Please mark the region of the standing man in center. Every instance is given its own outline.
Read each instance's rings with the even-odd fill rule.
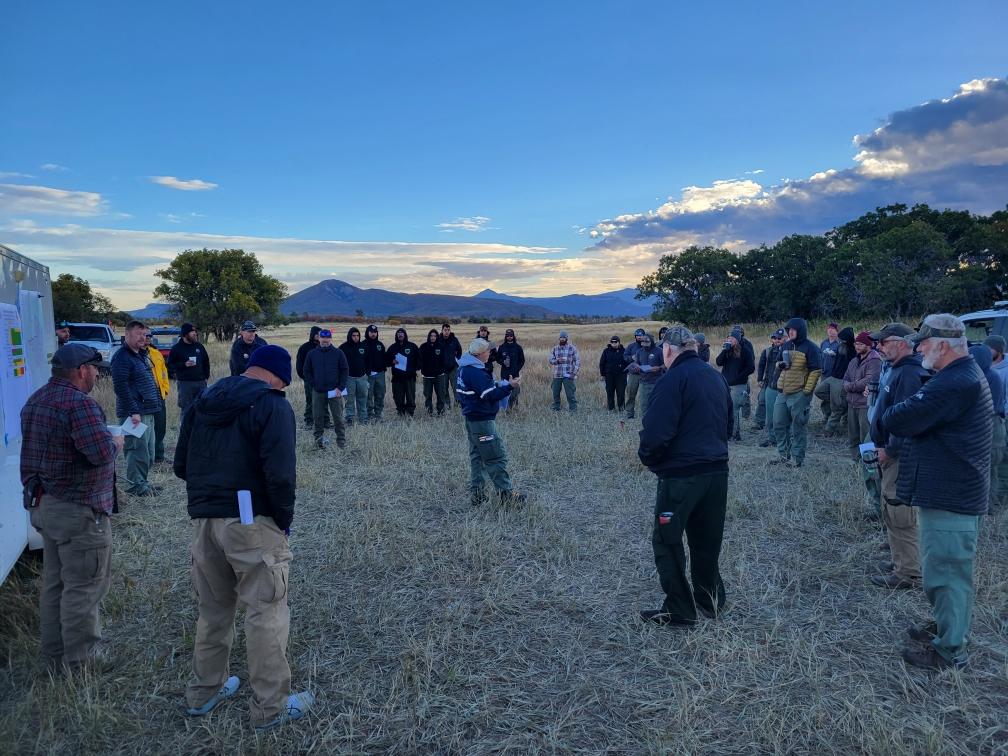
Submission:
[[[548,363],[553,366],[552,392],[553,396],[552,410],[559,412],[561,408],[561,387],[566,396],[568,408],[571,413],[576,412],[577,405],[576,394],[576,381],[580,366],[580,359],[578,350],[574,345],[568,343],[568,335],[566,331],[561,330],[558,337],[558,344],[552,348]]]
[[[725,591],[718,564],[722,544],[727,500],[728,468],[728,440],[733,426],[733,401],[724,377],[697,357],[694,335],[683,326],[670,326],[662,343],[663,357],[667,371],[656,386],[643,416],[638,455],[643,463],[658,477],[652,540],[656,569],[666,597],[661,609],[640,611],[641,619],[659,624],[690,626],[696,624],[698,611],[714,619],[725,604]],[[692,588],[687,578],[683,533],[689,545]]]
[[[408,335],[405,329],[400,327],[395,331],[395,342],[387,351],[387,364],[392,370],[392,393],[398,416],[403,417],[407,416],[412,417],[416,406],[416,377],[419,361],[419,350],[416,344],[408,340]]]
[[[748,417],[750,410],[750,400],[749,377],[755,370],[755,361],[753,348],[750,342],[744,338],[742,326],[735,325],[732,329],[715,361],[717,366],[721,367],[723,375],[729,385],[733,403],[733,422],[734,428],[733,441],[741,441],[740,429],[743,416]]]
[[[319,347],[309,352],[305,360],[304,371],[306,382],[312,387],[313,407],[314,437],[319,449],[327,448],[324,433],[327,415],[331,415],[337,441],[337,446],[341,449],[346,447],[346,437],[343,407],[343,392],[346,387],[349,373],[346,357],[340,349],[333,347],[331,329],[322,329],[319,334]]]
[[[175,376],[178,396],[177,401],[181,416],[199,393],[206,387],[210,374],[210,361],[205,347],[199,343],[197,330],[192,323],[184,323],[181,328],[179,341],[174,344],[170,350],[167,362]]]
[[[785,326],[789,339],[782,350],[781,355],[783,364],[778,383],[779,394],[776,399],[774,409],[774,429],[779,457],[769,464],[783,464],[799,468],[803,466],[807,443],[807,424],[812,395],[821,373],[821,358],[819,348],[807,338],[807,324],[804,319],[795,317],[788,321]]]
[[[462,355],[462,347],[458,339],[452,331],[450,323],[444,322],[441,328],[441,339],[443,346],[445,362],[447,391],[445,398],[445,406],[450,409],[454,392],[458,369],[458,361]]]
[[[368,414],[371,422],[381,422],[383,413],[386,390],[385,375],[387,368],[387,357],[384,344],[379,339],[378,327],[374,324],[370,324],[365,331],[365,353],[368,375]]]
[[[257,325],[250,320],[246,320],[241,326],[239,336],[232,345],[229,362],[230,374],[233,376],[242,374],[248,365],[248,361],[256,350],[268,343],[257,334]]]
[[[347,384],[346,410],[346,423],[348,427],[353,425],[356,417],[358,424],[366,424],[368,420],[367,398],[369,385],[365,346],[361,341],[360,330],[352,326],[348,331],[346,340],[340,347],[348,363],[349,377]]]
[[[126,326],[123,347],[112,357],[111,368],[113,387],[116,398],[116,413],[121,425],[129,420],[135,428],[143,423],[146,427],[141,437],[129,435],[125,438],[124,449],[126,464],[127,493],[142,497],[155,496],[161,491],[161,487],[151,485],[148,480],[150,466],[155,456],[155,415],[163,404],[151,369],[148,351],[145,345],[146,326],[140,321],[132,321]]]
[[[635,415],[636,400],[641,376],[629,369],[627,377],[626,399],[625,404],[627,409],[626,414],[627,419],[633,419]],[[634,330],[634,340],[624,350],[625,369],[634,363],[637,352],[641,349],[642,340],[646,333],[642,327]]]
[[[518,378],[525,363],[525,357],[523,347],[517,342],[515,332],[511,327],[505,330],[505,340],[497,349],[498,360],[501,365],[501,379],[509,381],[513,378]],[[516,405],[517,400],[521,392],[520,384],[512,384],[512,391],[507,400],[506,412],[510,412]]]

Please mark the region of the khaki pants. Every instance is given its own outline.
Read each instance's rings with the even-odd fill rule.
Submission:
[[[69,665],[86,661],[102,637],[100,617],[100,603],[109,591],[112,538],[110,518],[103,514],[97,515],[88,507],[44,495],[38,508],[31,510],[31,523],[43,537],[43,584],[40,596],[41,653],[47,663],[57,663],[61,660]]]
[[[882,511],[883,520],[885,525],[895,573],[898,577],[908,580],[920,580],[921,574],[916,508],[892,503],[895,499],[899,464],[897,460],[883,466],[880,463]]]
[[[238,518],[207,518],[192,520],[192,581],[198,595],[199,611],[194,648],[193,673],[185,693],[189,707],[200,707],[219,691],[228,677],[228,663],[233,640],[236,607],[239,602],[245,607],[245,635],[250,684],[253,692],[250,702],[251,719],[257,725],[270,721],[285,711],[290,689],[291,673],[286,657],[289,628],[287,593],[291,554],[286,537],[270,517],[256,516],[253,524],[243,526]]]

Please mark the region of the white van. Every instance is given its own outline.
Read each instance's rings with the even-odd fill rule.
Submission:
[[[42,548],[41,538],[30,525],[27,512],[22,506],[22,486],[20,480],[20,454],[21,448],[20,411],[28,397],[48,381],[52,356],[56,348],[52,295],[49,269],[0,244],[0,372],[0,509],[0,581],[4,580],[25,548]]]

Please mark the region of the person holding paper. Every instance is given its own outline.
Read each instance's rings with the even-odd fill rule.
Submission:
[[[292,556],[287,537],[293,520],[296,488],[295,415],[283,391],[291,382],[291,357],[281,346],[268,345],[255,350],[243,375],[223,378],[202,393],[184,415],[174,458],[174,473],[185,482],[191,523],[191,576],[198,598],[199,618],[196,625],[192,674],[185,693],[187,715],[201,717],[238,691],[240,678],[228,674],[237,605],[244,606],[251,720],[260,732],[303,717],[315,700],[309,691],[291,694],[291,672],[286,656],[290,620],[288,597]]]
[[[127,493],[142,497],[152,497],[158,495],[162,489],[149,483],[148,478],[149,469],[155,457],[155,415],[163,404],[152,370],[145,342],[146,327],[141,321],[132,321],[127,325],[122,347],[113,357],[111,363],[111,373],[116,402],[116,411],[120,424],[129,420],[134,427],[146,426],[141,436],[126,435],[125,442]]]
[[[195,325],[187,322],[181,326],[179,341],[171,347],[166,363],[175,377],[178,396],[177,401],[181,416],[195,398],[207,385],[210,375],[210,361],[206,349],[199,341],[199,335]]]
[[[380,422],[382,418],[386,391],[385,374],[388,367],[385,346],[379,339],[379,332],[376,324],[370,324],[365,331],[365,356],[368,375],[368,393],[367,406],[368,416],[371,422]]]
[[[649,406],[651,394],[657,382],[665,370],[662,347],[654,345],[652,334],[645,333],[642,338],[640,348],[635,352],[634,356],[627,369],[630,374],[636,374],[639,379],[639,391],[641,416],[643,417]]]
[[[348,426],[354,425],[355,420],[359,424],[366,424],[368,420],[367,398],[369,385],[365,346],[361,341],[361,335],[359,329],[352,326],[348,331],[346,340],[339,348],[347,359],[349,374],[347,385],[347,396],[345,410],[346,422]]]
[[[405,328],[398,328],[395,334],[395,343],[387,350],[387,365],[392,368],[392,391],[397,413],[400,417],[413,416],[416,405],[415,399],[416,391],[416,375],[419,364],[419,350],[416,344],[408,340],[408,336]]]
[[[102,407],[90,396],[100,368],[109,368],[97,350],[78,342],[59,347],[52,358],[52,378],[28,399],[21,411],[22,448],[20,458],[20,474],[31,522],[43,538],[43,571],[40,604],[41,653],[44,666],[51,670],[108,670],[113,660],[101,646],[100,603],[109,590],[112,539],[110,515],[115,505],[115,458],[123,447],[123,437],[110,434]],[[6,491],[11,500],[16,492]]]
[[[565,391],[569,412],[574,413],[577,407],[576,392],[576,380],[580,367],[580,359],[578,349],[572,344],[568,343],[568,333],[562,330],[559,334],[557,345],[552,348],[548,363],[553,366],[553,374],[552,387],[553,401],[552,408],[555,412],[559,412],[561,408],[561,388]]]
[[[332,345],[332,331],[324,328],[319,334],[319,347],[309,352],[305,358],[304,369],[305,381],[312,387],[313,407],[314,437],[318,448],[323,449],[328,445],[324,435],[327,416],[331,415],[338,446],[341,450],[346,447],[346,427],[344,421],[344,395],[349,375],[348,365],[344,352]]]

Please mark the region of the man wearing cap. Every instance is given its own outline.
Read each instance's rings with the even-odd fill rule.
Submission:
[[[170,385],[168,369],[164,358],[157,347],[152,344],[152,332],[148,327],[145,331],[145,346],[147,350],[152,372],[161,398],[160,409],[154,413],[154,463],[164,462],[164,439],[166,432],[166,402],[170,389]]]
[[[296,482],[295,415],[283,391],[291,383],[291,357],[281,346],[266,345],[253,352],[242,375],[223,378],[201,394],[184,414],[174,459],[174,473],[186,483],[191,530],[191,578],[198,597],[199,618],[196,624],[192,672],[185,695],[188,716],[204,716],[239,690],[239,677],[229,675],[229,659],[234,637],[235,612],[240,603],[244,608],[251,719],[257,730],[267,730],[303,717],[315,700],[310,692],[291,694],[291,672],[286,657],[290,618],[288,604],[289,572],[292,556],[287,540],[293,520]],[[238,501],[247,494],[247,508],[243,513]]]
[[[741,421],[743,417],[748,418],[750,413],[750,400],[749,377],[755,370],[755,361],[754,352],[751,342],[744,338],[744,332],[741,326],[736,325],[732,329],[715,361],[716,365],[720,367],[729,386],[733,402],[733,420],[734,432],[732,440],[741,441]]]
[[[605,384],[607,411],[624,411],[627,374],[624,367],[624,349],[617,334],[610,338],[608,346],[603,349],[599,361],[599,373]]]
[[[722,544],[727,500],[728,468],[728,439],[732,432],[733,402],[725,378],[696,355],[694,335],[683,326],[669,326],[662,344],[663,358],[667,371],[654,389],[649,406],[643,416],[638,455],[642,462],[658,477],[652,540],[656,569],[666,598],[660,609],[640,611],[641,619],[663,625],[691,626],[697,623],[697,611],[715,619],[725,604],[725,591],[718,564]],[[684,532],[689,547],[692,587],[686,575],[686,555],[683,545]]]
[[[777,383],[779,392],[774,405],[774,434],[777,440],[778,458],[770,462],[799,468],[803,466],[807,442],[806,428],[812,394],[821,373],[821,355],[818,347],[807,338],[807,324],[804,319],[796,317],[789,320],[784,326],[789,338],[781,350],[781,371]]]
[[[258,335],[256,324],[248,319],[241,326],[239,336],[232,345],[229,362],[230,374],[234,376],[242,374],[248,365],[248,361],[256,350],[268,343]]]
[[[381,421],[383,412],[386,390],[385,373],[388,367],[385,346],[379,339],[379,332],[376,324],[369,324],[365,332],[365,356],[368,373],[368,415],[372,423]]]
[[[332,331],[326,328],[319,332],[319,347],[309,352],[305,358],[304,369],[305,382],[312,388],[313,406],[314,438],[318,448],[324,449],[327,445],[324,435],[327,419],[330,414],[336,436],[338,449],[346,448],[346,428],[344,420],[344,404],[343,393],[346,388],[349,376],[349,368],[344,352],[332,345]]]
[[[830,397],[831,387],[834,381],[842,381],[842,379],[836,379],[832,378],[834,362],[841,347],[841,342],[839,338],[839,325],[832,321],[827,327],[827,338],[820,343],[820,350],[822,357],[822,375],[813,395],[820,400],[824,426],[829,421],[832,409]]]
[[[506,450],[497,430],[495,419],[501,399],[509,394],[515,385],[520,385],[521,377],[495,382],[484,369],[491,352],[491,345],[486,339],[476,338],[471,342],[465,355],[460,359],[456,387],[456,395],[465,421],[470,461],[470,495],[472,505],[480,505],[487,501],[484,485],[485,478],[489,478],[502,503],[523,503],[527,499],[524,495],[514,492],[507,468],[508,460]]]
[[[519,377],[525,363],[525,357],[523,347],[517,342],[515,332],[511,327],[505,330],[505,341],[499,345],[497,352],[497,358],[501,366],[501,379],[509,381],[513,378]],[[511,394],[507,397],[505,411],[510,412],[515,406],[521,390],[520,384],[512,384]]]
[[[71,336],[69,323],[65,320],[61,320],[57,325],[55,331],[58,342],[58,346],[62,346],[69,342]]]
[[[761,404],[763,408],[763,420],[762,427],[766,432],[766,436],[761,440],[759,445],[763,448],[776,445],[776,439],[773,422],[773,409],[779,392],[776,387],[780,372],[780,355],[785,336],[784,329],[777,329],[770,335],[770,344],[761,353],[757,371],[757,380],[760,387],[760,396],[757,406],[757,415]]]
[[[630,364],[634,362],[637,351],[641,349],[642,340],[646,332],[643,328],[637,328],[634,332],[634,341],[625,348],[624,353],[625,369],[627,369],[627,380],[626,401],[625,405],[627,409],[626,417],[632,420],[635,416],[636,399],[639,388],[640,374],[629,371]]]
[[[900,474],[897,483],[897,500],[916,508],[924,592],[932,608],[934,622],[908,629],[908,636],[923,646],[904,648],[903,657],[908,664],[934,670],[966,665],[967,643],[972,618],[974,595],[973,575],[980,516],[988,512],[993,404],[988,382],[974,359],[969,355],[963,322],[951,314],[929,315],[911,340],[918,345],[923,368],[937,372],[919,391],[882,412],[878,419],[880,433],[911,440],[900,450]]]
[[[580,359],[578,350],[574,345],[568,343],[568,333],[563,329],[558,335],[558,344],[552,348],[549,359],[549,363],[553,368],[553,377],[551,386],[553,397],[552,409],[558,413],[561,408],[561,387],[566,396],[568,408],[571,413],[576,412],[577,405],[576,394],[576,380],[580,367]]]
[[[1004,506],[1008,500],[1008,432],[1006,432],[1006,447],[1000,450],[1000,456],[997,449],[992,449],[992,477],[996,473],[998,484],[997,488],[992,492],[992,497],[996,502],[998,506]],[[993,356],[992,370],[1000,377],[1008,390],[1008,362],[1005,358],[1006,348],[1006,340],[1001,335],[993,335],[986,338],[983,343],[991,349]],[[1008,416],[1008,391],[1006,391],[1006,401],[1003,411]]]
[[[450,409],[452,402],[452,397],[454,393],[458,369],[458,360],[462,357],[463,350],[460,341],[452,331],[450,323],[446,322],[441,325],[440,338],[443,344],[442,348],[445,361],[447,390],[445,400],[445,406]]]
[[[72,342],[58,348],[52,359],[52,378],[29,398],[20,413],[22,438],[20,473],[32,525],[43,537],[43,583],[40,595],[41,656],[43,664],[51,670],[110,667],[110,658],[97,646],[101,640],[100,603],[109,590],[112,537],[109,515],[115,506],[115,458],[123,446],[123,435],[112,436],[106,424],[106,418],[99,404],[89,395],[95,385],[99,368],[109,368],[95,348]]]
[[[128,422],[137,429],[142,423],[145,427],[141,436],[127,435],[124,444],[126,463],[127,492],[137,496],[154,496],[161,492],[161,487],[151,485],[148,480],[150,466],[155,457],[155,415],[164,405],[155,381],[145,343],[146,326],[140,321],[131,321],[126,327],[122,346],[113,357],[111,363],[111,373],[116,402],[116,411],[120,424]]]
[[[917,393],[930,375],[921,365],[921,357],[913,352],[913,345],[905,338],[913,334],[913,329],[902,323],[889,323],[869,336],[878,343],[879,350],[888,367],[880,376],[878,398],[869,412],[871,441],[875,444],[879,459],[881,507],[891,556],[892,568],[887,570],[884,564],[881,573],[871,576],[872,583],[880,587],[895,589],[908,589],[919,585],[921,577],[916,510],[898,498],[898,482],[900,477],[912,474],[908,465],[901,465],[901,458],[909,449],[910,439],[882,432],[879,420],[886,410]]]
[[[848,406],[847,418],[848,430],[848,446],[851,459],[856,462],[862,458],[858,447],[865,441],[868,434],[868,398],[865,393],[870,384],[878,385],[881,368],[881,359],[873,345],[874,343],[868,331],[861,331],[854,339],[855,356],[848,364],[843,381],[843,385]]]
[[[694,338],[697,344],[697,353],[701,360],[706,363],[710,363],[710,344],[707,343],[705,334],[699,332],[694,334]]]
[[[176,379],[178,397],[177,402],[182,415],[199,393],[206,387],[210,374],[210,361],[206,349],[198,340],[198,332],[192,323],[184,323],[181,328],[181,338],[171,348],[167,362]]]

